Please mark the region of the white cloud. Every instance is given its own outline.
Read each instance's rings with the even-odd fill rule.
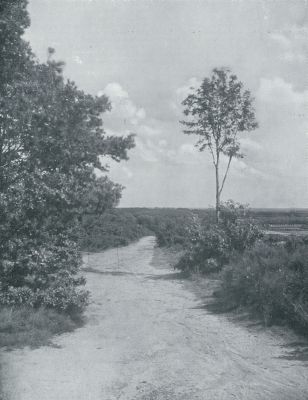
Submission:
[[[240,139],[240,141],[241,149],[244,151],[258,151],[262,149],[262,146],[257,142],[248,137],[244,137]]]
[[[300,52],[296,52],[288,51],[289,52],[285,52],[285,54],[281,58],[287,62],[304,62],[307,60],[307,56],[304,54]]]
[[[295,89],[293,85],[279,77],[275,77],[274,79],[268,79],[262,78],[257,93],[258,107],[258,111],[260,123],[260,128],[270,130],[272,139],[280,134],[280,137],[284,136],[284,140],[291,139],[290,133],[294,136],[296,131],[299,134],[307,132],[308,128],[308,117],[307,113],[308,101],[308,90],[299,91]]]
[[[242,159],[234,158],[231,163],[230,169],[232,172],[230,173],[235,173],[235,174],[244,176],[248,174],[249,175],[265,179],[270,179],[271,177],[270,175],[263,172],[249,165]],[[227,166],[228,160],[228,158],[227,157],[224,157],[220,160],[222,160],[221,172],[223,175]]]
[[[262,78],[257,93],[257,113],[260,124],[258,136],[264,145],[262,151],[259,155],[255,154],[254,159],[255,163],[278,180],[282,177],[287,181],[287,175],[292,174],[296,177],[303,175],[307,176],[307,142],[308,120],[307,112],[308,100],[308,90],[298,90],[290,83],[280,77],[269,79]],[[289,180],[290,188],[292,180]]]
[[[149,124],[144,124],[140,125],[139,130],[138,128],[138,133],[143,136],[143,135],[150,136],[156,136],[161,134],[162,132],[162,130],[157,126],[150,125],[150,121]]]
[[[98,92],[98,96],[102,96],[104,94],[110,99],[112,106],[111,112],[107,115],[106,120],[112,125],[119,125],[119,123],[126,125],[128,124],[136,126],[147,117],[144,108],[136,106],[134,102],[130,98],[128,92],[118,83],[114,82],[108,84],[104,89]]]
[[[131,153],[131,157],[140,157],[143,161],[152,163],[170,161],[174,162],[178,152],[168,146],[168,142],[160,137],[165,131],[161,122],[154,118],[148,118],[144,109],[137,106],[130,97],[128,92],[118,83],[109,83],[104,90],[98,92],[99,97],[104,94],[108,96],[112,104],[112,112],[104,114],[104,121],[106,133],[112,135],[126,135],[132,131],[137,135],[135,140],[136,146]],[[130,174],[125,168],[122,171],[128,178]]]
[[[258,99],[264,102],[270,103],[303,105],[303,106],[308,104],[308,90],[300,92],[294,89],[292,84],[283,80],[283,79],[279,77],[275,77],[274,79],[269,79],[261,78],[260,83],[259,89],[257,93]]]
[[[180,87],[176,90],[176,95],[179,100],[179,101],[183,101],[193,90],[197,88],[201,85],[201,81],[196,78],[197,77],[191,77],[186,84]]]
[[[122,164],[122,169],[126,176],[130,179],[133,177],[133,173],[132,172],[127,166],[123,165]]]
[[[145,108],[139,108],[136,113],[136,116],[138,119],[142,119],[146,118],[146,113],[144,109]]]
[[[278,45],[282,54],[280,57],[281,60],[291,63],[297,62],[299,63],[307,61],[307,30],[296,30],[292,29],[284,32],[274,32],[269,35],[275,45]]]
[[[79,65],[83,64],[83,60],[80,58],[81,57],[77,55],[73,57],[73,59],[76,64],[81,64]]]
[[[269,35],[269,36],[272,40],[281,46],[285,48],[287,48],[289,47],[291,43],[290,39],[285,36],[284,34],[276,32],[274,32]]]
[[[157,162],[158,158],[154,147],[151,142],[144,143],[142,140],[137,137],[135,141],[136,145],[136,147],[134,150],[135,154],[136,153],[140,156],[143,161],[150,162]]]
[[[179,151],[180,154],[186,154],[195,155],[198,151],[194,145],[190,143],[185,143],[181,145]]]
[[[161,165],[165,163],[175,165],[173,164],[178,164],[182,165],[187,164],[194,164],[199,162],[204,159],[204,153],[200,158],[200,154],[196,148],[192,145],[188,143],[182,145],[178,147],[170,147],[165,139],[153,140],[152,138],[138,137],[136,139],[136,149],[134,150],[144,161],[151,162],[160,162]]]
[[[128,93],[123,89],[121,85],[115,82],[113,83],[109,83],[105,88],[105,89],[98,92],[98,96],[100,96],[104,94],[111,98],[113,100],[120,99],[122,98],[127,99],[129,98]]]
[[[197,77],[192,77],[182,86],[176,89],[173,98],[170,102],[170,106],[174,113],[178,116],[182,116],[183,112],[183,107],[181,103],[186,97],[201,85],[201,81],[196,78]]]
[[[132,132],[128,129],[122,129],[124,130],[118,129],[112,129],[108,127],[104,127],[104,130],[108,136],[126,136],[130,134]]]

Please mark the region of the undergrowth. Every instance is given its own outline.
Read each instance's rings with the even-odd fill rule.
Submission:
[[[300,244],[295,248],[288,248],[288,242],[283,245],[275,246],[264,243],[259,243],[253,248],[246,251],[242,254],[235,254],[221,273],[221,287],[216,294],[221,303],[231,308],[244,307],[252,313],[261,317],[266,325],[277,324],[287,324],[292,327],[307,333],[308,323],[308,249],[306,245]]]
[[[9,349],[27,346],[36,347],[49,344],[53,336],[62,333],[71,331],[81,325],[82,321],[81,317],[77,315],[70,315],[50,309],[42,308],[35,309],[27,306],[15,307],[10,307],[4,306],[0,308],[0,346]]]

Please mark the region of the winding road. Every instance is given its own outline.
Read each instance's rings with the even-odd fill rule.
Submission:
[[[308,400],[307,364],[297,360],[291,360],[286,357],[285,338],[264,331],[258,332],[234,323],[224,316],[210,313],[200,307],[200,302],[193,293],[185,288],[184,282],[172,276],[173,271],[162,258],[156,259],[155,241],[153,237],[146,237],[129,246],[86,256],[84,264],[88,287],[92,295],[92,301],[86,312],[87,323],[73,332],[55,337],[54,345],[31,349],[16,350],[2,354],[3,390],[5,400],[203,400],[241,399],[246,400]]]

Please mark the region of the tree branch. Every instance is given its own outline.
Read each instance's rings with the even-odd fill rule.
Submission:
[[[210,145],[209,143],[208,146],[210,150],[212,157],[214,166],[216,167],[217,161],[215,158],[214,153],[212,147],[211,143]]]
[[[231,155],[230,154],[228,163],[227,167],[222,183],[221,187],[219,191],[219,194],[221,194],[225,183],[226,179],[229,169],[232,159],[233,156]]]

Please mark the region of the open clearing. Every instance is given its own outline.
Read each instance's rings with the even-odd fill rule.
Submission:
[[[308,400],[307,363],[286,356],[292,349],[286,341],[286,337],[274,335],[266,331],[255,331],[233,323],[224,316],[212,314],[199,307],[200,302],[193,293],[185,289],[182,280],[172,278],[170,267],[160,259],[155,261],[154,237],[146,237],[136,243],[118,250],[114,249],[85,257],[87,285],[92,295],[92,302],[87,311],[87,321],[84,326],[71,333],[60,335],[54,341],[54,346],[17,350],[1,353],[4,400],[191,400],[195,399],[204,400],[236,399],[251,400]]]

